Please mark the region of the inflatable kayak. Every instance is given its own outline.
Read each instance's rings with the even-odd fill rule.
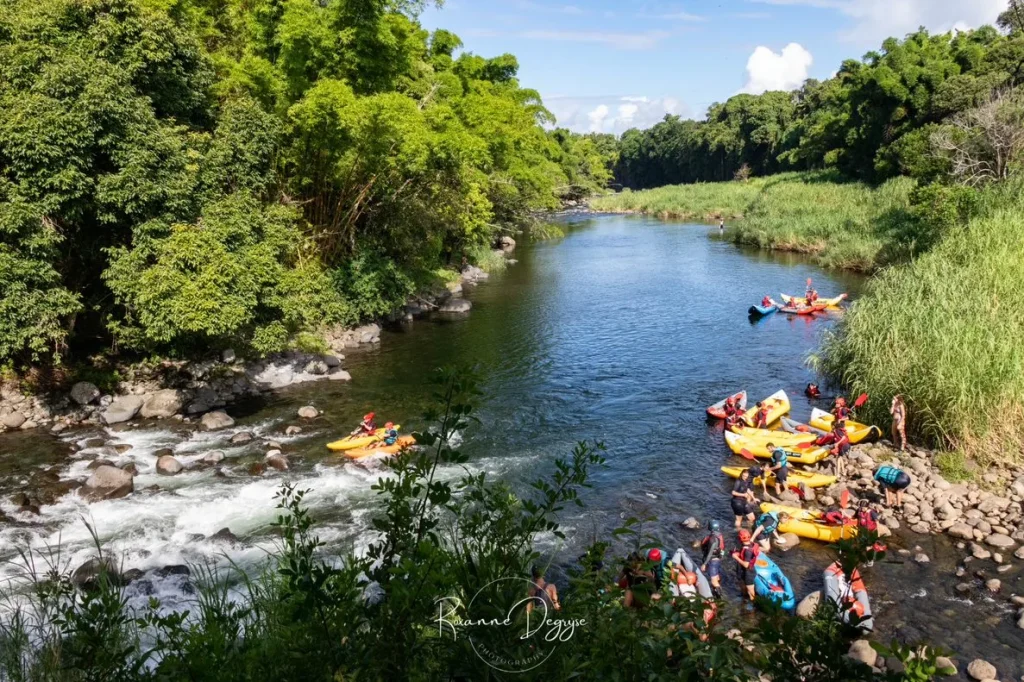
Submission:
[[[774,304],[769,306],[753,305],[748,309],[748,314],[753,317],[761,317],[769,315],[775,312],[779,309],[778,305]]]
[[[823,572],[824,586],[824,592],[827,599],[837,606],[839,610],[839,618],[842,622],[850,624],[854,616],[861,619],[857,626],[861,631],[869,632],[873,630],[873,615],[867,591],[859,572],[855,570],[852,575],[852,581],[848,580],[838,561],[827,567]]]
[[[762,401],[763,405],[768,409],[767,423],[770,424],[778,420],[785,414],[789,412],[790,406],[790,402],[788,397],[784,390],[780,390]],[[745,412],[743,420],[748,426],[755,427],[754,418],[757,409],[756,404]]]
[[[854,537],[857,533],[857,528],[850,519],[850,525],[828,525],[820,520],[821,513],[803,509],[768,503],[761,503],[761,511],[787,512],[791,518],[780,524],[779,529],[780,533],[791,532],[803,538],[832,543],[842,539],[848,539]]]
[[[395,444],[390,446],[386,446],[362,448],[351,449],[344,452],[345,456],[351,459],[359,459],[375,455],[392,455],[398,453],[403,449],[415,444],[415,437],[408,435],[399,437]]]
[[[686,571],[696,574],[697,578],[696,590],[699,596],[706,601],[703,613],[703,618],[706,624],[710,624],[717,614],[717,606],[714,601],[714,595],[709,580],[700,568],[690,557],[684,548],[678,548],[670,561],[670,565],[680,566]]]
[[[727,415],[724,410],[724,407],[727,399],[724,399],[707,408],[708,415],[720,419],[725,419]],[[742,411],[746,409],[747,399],[747,395],[746,391],[741,391],[729,397],[731,397],[739,401],[739,407]]]
[[[327,444],[327,448],[333,451],[343,451],[358,448],[364,448],[382,439],[384,435],[385,428],[380,428],[375,431],[373,435],[363,436],[350,436]],[[400,425],[394,425],[395,430],[401,429]]]
[[[731,432],[726,431],[724,435],[728,446],[733,453],[741,456],[744,449],[754,456],[763,459],[771,459],[771,454],[766,447],[767,441],[747,438]],[[810,465],[815,464],[829,457],[829,450],[823,447],[806,449],[784,447],[788,454],[788,459],[790,463]]]
[[[850,420],[846,420],[846,430],[852,444],[863,442],[872,442],[881,438],[882,433],[878,426],[868,425]],[[831,430],[834,418],[832,414],[816,408],[812,410],[810,426],[825,430]]]
[[[790,611],[794,609],[796,604],[795,595],[791,583],[781,570],[767,554],[761,553],[755,561],[755,589],[757,594],[773,601],[778,604],[785,610]]]
[[[788,418],[782,417],[780,425],[782,430],[792,434],[800,434],[805,436],[810,435],[815,437],[827,435],[828,431],[815,428]]]
[[[824,304],[828,307],[838,308],[842,302],[847,298],[848,294],[844,293],[829,299],[818,298],[815,305]],[[807,299],[803,297],[793,297],[783,293],[781,297],[784,303],[792,306],[797,305],[807,305]]]
[[[803,484],[805,487],[812,488],[828,487],[836,482],[837,477],[791,469],[787,479],[787,484],[798,485]],[[722,466],[721,471],[732,478],[738,478],[745,467],[738,467]],[[775,475],[772,473],[768,473],[768,485],[775,485]],[[762,481],[760,477],[754,479],[755,485],[761,485]]]
[[[783,430],[760,429],[749,427],[738,426],[733,428],[732,432],[749,439],[764,442],[771,442],[777,445],[785,447],[794,447],[801,443],[808,443],[812,442],[816,439],[817,435],[813,433],[795,432],[790,432]],[[781,419],[786,420],[785,416]]]
[[[798,307],[790,305],[791,306],[780,307],[779,310],[784,313],[794,315],[809,315],[823,311],[829,307],[825,304],[816,304],[812,306],[804,306]]]

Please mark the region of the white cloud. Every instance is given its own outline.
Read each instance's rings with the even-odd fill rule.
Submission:
[[[746,68],[747,72],[747,81],[741,92],[759,94],[769,90],[789,90],[800,86],[808,78],[808,70],[813,62],[812,54],[798,43],[790,43],[784,47],[779,54],[764,46],[758,46],[749,57]]]
[[[665,31],[650,31],[639,33],[625,33],[594,31],[569,31],[547,30],[534,30],[519,34],[521,38],[563,42],[598,43],[621,49],[634,50],[645,50],[654,48],[660,42],[671,34]]]
[[[565,127],[577,132],[597,132],[619,134],[630,128],[648,128],[661,121],[668,114],[689,116],[689,108],[677,99],[672,97],[622,96],[606,96],[584,97],[561,96],[544,98],[545,105],[555,115],[558,127]]]
[[[875,47],[888,37],[901,37],[923,26],[933,32],[946,32],[954,29],[963,30],[994,22],[1000,12],[1004,10],[1007,4],[1006,0],[750,0],[758,3],[776,5],[797,5],[837,10],[853,20],[852,26],[838,34],[843,40],[868,47]]]

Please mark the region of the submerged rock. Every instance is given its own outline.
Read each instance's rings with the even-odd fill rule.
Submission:
[[[809,594],[801,600],[796,609],[796,615],[803,618],[811,618],[815,613],[821,601],[822,595],[822,591],[818,590]]]
[[[455,313],[460,314],[469,312],[472,306],[471,302],[462,298],[451,298],[440,306],[438,309],[440,313]]]
[[[225,428],[232,426],[235,422],[227,413],[222,410],[210,412],[203,415],[201,419],[201,423],[204,429],[209,430],[215,430]]]
[[[255,437],[253,433],[247,431],[243,431],[237,433],[232,436],[229,442],[234,445],[244,444],[252,441]]]
[[[185,468],[174,456],[163,456],[158,459],[156,463],[156,470],[158,474],[165,475],[175,475],[181,472]]]
[[[104,465],[97,468],[81,489],[81,494],[90,501],[94,501],[121,498],[133,492],[134,488],[132,473],[111,466]]]
[[[103,575],[114,585],[119,585],[123,582],[117,566],[110,558],[91,558],[76,569],[71,577],[71,582],[78,587],[85,589],[90,589],[97,586]]]
[[[318,409],[312,406],[304,406],[298,410],[298,417],[306,419],[313,419],[317,417],[320,413]]]

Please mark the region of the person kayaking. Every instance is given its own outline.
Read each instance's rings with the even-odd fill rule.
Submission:
[[[764,308],[768,308],[774,305],[774,302],[770,295],[765,295],[762,300],[760,305]]]
[[[389,421],[384,424],[384,436],[382,440],[385,446],[389,446],[393,445],[397,442],[399,435],[393,423]]]
[[[744,414],[743,410],[736,408],[732,414],[727,414],[725,421],[725,428],[731,431],[735,431],[736,428],[744,426]]]
[[[809,383],[805,389],[805,394],[807,398],[813,399],[817,399],[821,397],[821,391],[816,383]]]
[[[831,413],[836,420],[847,421],[852,415],[852,411],[848,406],[845,397],[839,395],[835,400]]]
[[[766,448],[771,454],[771,462],[768,468],[775,475],[775,491],[777,496],[780,496],[785,489],[785,485],[789,474],[788,463],[789,452],[778,446],[770,442],[766,444]]]
[[[754,531],[751,537],[752,541],[756,541],[760,538],[760,546],[765,551],[770,550],[770,542],[773,538],[777,544],[784,545],[788,541],[779,534],[779,526],[789,520],[789,515],[785,512],[764,512],[758,517]]]
[[[530,613],[538,603],[543,603],[545,607],[545,613],[551,610],[559,611],[561,607],[558,598],[557,589],[555,585],[547,582],[540,568],[536,566],[531,569],[532,584],[528,594],[530,598],[526,604],[526,612]]]
[[[806,283],[805,298],[807,305],[813,305],[818,298],[818,292],[813,288],[812,279],[808,278]]]
[[[752,602],[756,600],[755,586],[756,574],[755,563],[759,554],[759,549],[752,541],[752,536],[749,530],[741,529],[738,534],[740,546],[730,554],[737,564],[737,579],[744,585],[747,598]]]
[[[738,402],[735,396],[731,396],[727,398],[723,407],[723,410],[727,417],[730,415],[735,414],[739,409]]]
[[[753,484],[750,469],[744,469],[734,485],[731,495],[731,502],[732,510],[735,516],[735,526],[738,530],[742,525],[743,520],[747,519],[752,524],[755,516],[751,506],[757,501],[753,491]]]
[[[902,509],[903,503],[903,491],[909,487],[912,481],[908,474],[895,466],[883,464],[875,472],[873,477],[885,491],[887,506]]]
[[[900,452],[905,450],[907,444],[906,431],[906,426],[907,410],[905,402],[900,394],[896,394],[893,398],[890,410],[892,417],[892,442],[897,445]]]
[[[703,555],[701,570],[708,576],[714,597],[721,598],[721,562],[725,555],[725,542],[719,521],[711,519],[708,523],[708,535],[702,539],[701,544]]]
[[[756,405],[757,410],[755,411],[754,418],[754,427],[764,429],[768,427],[768,411],[762,402],[757,402]]]
[[[373,420],[375,416],[375,412],[370,412],[364,415],[360,424],[355,430],[351,432],[350,436],[371,436],[375,434],[377,428]]]

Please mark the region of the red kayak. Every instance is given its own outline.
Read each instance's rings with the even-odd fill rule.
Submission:
[[[813,306],[791,307],[793,306],[780,307],[779,310],[784,313],[799,315],[809,315],[823,311],[828,307],[828,303],[820,303]]]
[[[707,413],[712,417],[719,419],[725,419],[727,416],[724,410],[725,403],[729,399],[724,399],[707,408]],[[746,391],[741,391],[731,397],[738,401],[738,407],[741,412],[745,411],[747,402],[747,395]]]

